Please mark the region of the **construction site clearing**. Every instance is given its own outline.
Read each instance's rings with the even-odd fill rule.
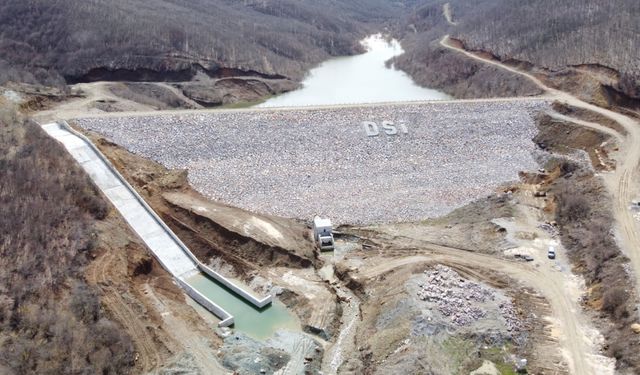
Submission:
[[[548,373],[610,373],[614,363],[602,354],[602,336],[580,312],[579,302],[585,289],[583,280],[571,273],[571,265],[559,242],[552,215],[553,200],[541,192],[559,173],[553,158],[566,157],[591,169],[588,154],[601,144],[556,153],[533,142],[540,129],[538,115],[551,110],[550,100],[530,99],[393,104],[332,108],[214,111],[118,116],[113,114],[77,119],[70,123],[88,137],[205,265],[229,278],[247,284],[257,295],[270,295],[295,315],[294,325],[276,331],[267,339],[253,337],[242,329],[214,328],[220,322],[195,304],[190,304],[216,334],[199,336],[205,344],[198,349],[209,353],[224,370],[245,374],[266,373],[410,373],[428,363],[436,373],[467,373],[475,370],[498,374],[508,368]],[[335,251],[320,253],[311,227],[315,214],[332,220]],[[202,366],[202,358],[189,358],[192,347],[168,362],[166,369],[183,370]],[[176,323],[163,314],[157,324],[169,331]],[[557,259],[546,259],[549,245],[558,249]],[[532,261],[520,262],[515,253]],[[142,299],[147,309],[155,308]]]

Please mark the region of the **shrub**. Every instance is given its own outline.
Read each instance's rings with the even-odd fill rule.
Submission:
[[[590,202],[573,187],[569,184],[564,184],[557,196],[559,197],[558,208],[558,213],[564,220],[574,222],[580,221],[586,219],[591,210]]]
[[[87,176],[59,144],[47,136],[36,124],[22,121],[15,112],[0,117],[0,367],[19,374],[36,373],[64,374],[69,373],[87,373],[118,374],[127,372],[133,362],[133,348],[130,338],[121,332],[120,327],[103,316],[98,295],[84,280],[83,273],[87,260],[85,252],[94,245],[94,222],[106,215],[106,204]]]
[[[603,304],[602,309],[612,315],[620,316],[623,313],[618,310],[624,309],[629,296],[627,292],[620,288],[616,287],[617,288],[610,288],[605,291],[603,297]]]

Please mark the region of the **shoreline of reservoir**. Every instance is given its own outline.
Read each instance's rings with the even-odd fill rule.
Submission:
[[[359,55],[333,58],[322,63],[309,71],[308,75],[302,82],[302,88],[269,99],[255,107],[262,108],[307,106],[312,105],[327,105],[437,100],[451,99],[448,95],[436,90],[418,86],[406,73],[387,65],[388,60],[405,53],[398,40],[385,38],[382,34],[374,34],[360,41],[367,52]]]

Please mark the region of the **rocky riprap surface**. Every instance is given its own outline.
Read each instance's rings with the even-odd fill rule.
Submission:
[[[437,265],[432,269],[424,270],[424,278],[419,281],[417,295],[420,300],[431,303],[440,314],[449,319],[452,324],[459,327],[468,326],[484,318],[488,317],[489,311],[497,306],[497,314],[501,319],[507,331],[517,334],[522,328],[522,324],[517,318],[515,309],[511,301],[496,292],[496,290],[480,283],[463,278],[451,268],[441,265]]]
[[[426,283],[419,285],[423,288],[418,294],[419,298],[424,301],[435,302],[439,311],[444,315],[451,318],[452,323],[461,326],[466,325],[486,316],[486,312],[477,306],[478,302],[483,303],[488,300],[495,301],[495,294],[492,290],[474,282],[461,278],[455,271],[443,266],[438,266],[433,270],[424,272],[426,277]]]
[[[146,117],[114,117],[78,120],[79,126],[99,133],[132,152],[154,160],[172,169],[188,169],[190,183],[199,191],[210,198],[255,212],[306,219],[318,214],[329,217],[336,223],[362,224],[419,220],[444,214],[471,201],[490,194],[503,183],[518,180],[518,171],[538,169],[532,154],[535,148],[532,139],[536,132],[534,116],[539,110],[548,108],[548,103],[540,100],[426,103],[315,109],[204,112],[197,114],[177,114]],[[386,135],[381,121],[406,124],[406,135],[400,127],[396,135]],[[369,137],[362,126],[364,121],[376,122],[380,135]]]

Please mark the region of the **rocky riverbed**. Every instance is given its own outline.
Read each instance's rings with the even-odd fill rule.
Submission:
[[[338,223],[360,224],[419,220],[444,214],[471,201],[489,194],[503,183],[518,179],[518,171],[538,168],[531,153],[536,149],[532,139],[536,132],[534,116],[539,110],[547,108],[549,103],[539,100],[517,100],[513,101],[419,103],[336,108],[281,110],[228,111],[164,115],[148,117],[114,117],[77,120],[80,126],[99,133],[131,151],[175,169],[188,169],[190,184],[210,198],[253,211],[281,216],[308,219],[317,214],[328,216]]]

